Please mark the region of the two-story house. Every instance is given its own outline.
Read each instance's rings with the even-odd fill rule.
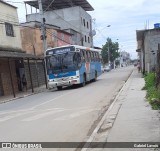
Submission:
[[[0,1],[0,96],[5,95],[9,95],[13,94],[15,98],[17,92],[22,91],[23,89],[22,80],[22,76],[25,75],[27,79],[28,83],[28,87],[32,87],[32,89],[35,83],[33,79],[38,79],[31,72],[31,71],[35,71],[35,65],[33,69],[30,65],[30,60],[36,59],[33,55],[27,54],[22,49],[19,20],[18,19],[17,8],[3,1]],[[44,78],[44,75],[41,79],[42,82]],[[40,69],[39,71],[44,71]],[[33,63],[31,64],[34,64],[34,60]],[[34,74],[37,75],[37,73]]]
[[[18,91],[17,77],[16,72],[16,64],[18,64],[18,61],[12,58],[11,59],[13,52],[16,56],[18,53],[18,52],[22,52],[21,40],[20,33],[18,17],[17,12],[17,8],[9,4],[2,1],[0,1],[0,45],[0,95],[5,95],[12,94],[12,87],[14,87],[14,91]]]

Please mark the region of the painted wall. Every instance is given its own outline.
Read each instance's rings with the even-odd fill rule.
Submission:
[[[14,7],[8,5],[1,2],[0,3],[0,48],[3,49],[3,48],[7,50],[8,49],[20,50],[22,49],[20,33],[19,22],[18,18],[17,9]],[[14,35],[13,37],[9,36],[6,35],[6,33],[5,22],[9,23],[13,25],[13,29]]]
[[[145,55],[145,71],[149,72],[152,71],[155,65],[157,60],[156,56],[157,56],[158,45],[160,42],[160,30],[149,30],[151,31],[147,31],[145,35],[144,43]],[[154,52],[155,54],[152,53]]]
[[[41,32],[39,28],[37,28],[31,27],[33,28],[25,27],[21,27],[21,31],[22,45],[23,50],[24,50],[27,52],[25,53],[34,54],[38,56],[43,56],[44,52],[41,37],[40,39],[41,33]],[[67,33],[60,30],[51,29],[47,29],[46,36],[47,34],[47,48],[51,48],[59,46],[68,45],[72,43],[72,38],[70,34],[67,34]]]

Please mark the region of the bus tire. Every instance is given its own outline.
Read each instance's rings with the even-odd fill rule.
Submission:
[[[97,71],[95,71],[95,78],[93,80],[94,82],[97,81]]]
[[[86,84],[86,75],[84,73],[83,78],[83,83],[82,81],[81,85],[83,88]]]
[[[58,91],[59,90],[62,90],[62,86],[57,86]]]

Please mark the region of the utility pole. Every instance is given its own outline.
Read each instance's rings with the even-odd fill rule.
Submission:
[[[44,63],[45,77],[46,88],[48,88],[47,77],[46,63],[45,56],[46,56],[45,51],[47,50],[47,46],[46,37],[47,39],[46,34],[45,19],[44,17],[42,4],[42,0],[38,0],[39,10],[39,12],[41,20],[41,37],[40,37],[43,42],[43,49],[44,59]]]
[[[43,42],[43,46],[44,58],[45,56],[45,52],[47,48],[46,35],[45,19],[44,17],[42,4],[42,0],[38,0],[39,7],[39,11],[41,20],[41,39]]]
[[[109,40],[108,42],[108,63],[110,66],[110,53],[109,44]]]

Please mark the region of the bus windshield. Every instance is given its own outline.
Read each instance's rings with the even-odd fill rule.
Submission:
[[[48,73],[51,74],[64,72],[73,71],[77,70],[80,62],[80,54],[76,52],[68,52],[66,53],[53,55],[47,58],[47,65]]]

